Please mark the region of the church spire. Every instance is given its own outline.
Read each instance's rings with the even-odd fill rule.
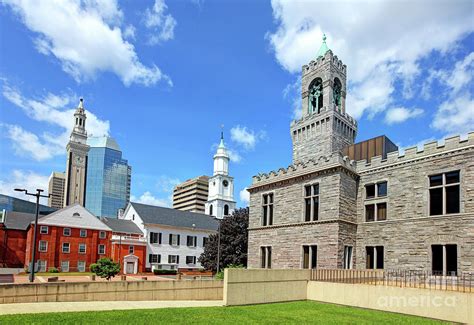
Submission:
[[[324,56],[327,51],[329,51],[329,49],[326,43],[326,36],[324,33],[322,39],[323,41],[318,52],[317,57],[317,58],[322,57]]]

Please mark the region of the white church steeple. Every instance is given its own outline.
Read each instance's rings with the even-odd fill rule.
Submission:
[[[208,200],[205,205],[206,214],[214,216],[217,218],[221,219],[230,214],[235,210],[234,191],[234,184],[233,177],[229,176],[229,162],[230,158],[224,143],[223,132],[221,132],[221,136],[220,143],[214,156],[214,167],[213,176],[209,178],[209,189]]]

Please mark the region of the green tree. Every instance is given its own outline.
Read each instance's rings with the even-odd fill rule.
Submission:
[[[248,229],[249,209],[247,208],[241,208],[234,211],[232,215],[225,217],[220,222],[220,270],[231,265],[241,265],[246,268],[247,264],[248,236],[247,227]],[[204,249],[204,251],[199,258],[199,261],[204,268],[217,272],[217,259],[218,237],[217,233],[209,236],[209,239]]]
[[[120,272],[120,264],[113,261],[109,258],[101,258],[95,263],[90,265],[90,270],[98,276],[105,279],[109,280]]]

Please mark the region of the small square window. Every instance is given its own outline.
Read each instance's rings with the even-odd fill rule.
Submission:
[[[430,186],[439,186],[443,184],[443,178],[442,174],[438,174],[440,175],[434,175],[429,177],[430,179]]]
[[[79,244],[79,248],[78,252],[81,254],[85,254],[86,252],[86,244]]]
[[[84,238],[87,237],[87,230],[85,229],[80,229],[80,237]]]
[[[48,226],[40,226],[40,234],[48,234]]]
[[[106,237],[106,232],[104,231],[100,231],[99,234],[99,238],[101,239],[105,239]]]
[[[71,234],[71,229],[69,228],[64,228],[63,231],[63,235],[66,236],[70,236]]]
[[[375,184],[365,185],[366,191],[366,198],[374,198],[375,196]]]
[[[446,180],[446,184],[460,183],[459,171],[453,171],[455,172],[450,172],[445,174]]]
[[[70,244],[68,243],[63,243],[62,246],[62,252],[65,253],[69,253],[70,251]]]
[[[381,182],[377,184],[377,195],[378,197],[382,197],[387,195],[387,182]]]

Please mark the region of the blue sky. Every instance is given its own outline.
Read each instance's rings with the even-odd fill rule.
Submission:
[[[176,183],[199,175],[212,173],[212,158],[223,123],[226,142],[232,153],[231,174],[236,178],[235,196],[239,206],[246,205],[245,187],[250,185],[252,175],[291,164],[291,142],[288,125],[301,112],[299,73],[302,65],[313,59],[320,45],[322,32],[326,32],[328,45],[348,67],[347,111],[359,120],[358,141],[385,134],[402,148],[474,130],[474,90],[472,84],[474,68],[474,9],[472,1],[434,1],[402,2],[234,1],[199,0],[163,1],[66,0],[59,2],[2,0],[0,6],[0,192],[13,195],[12,187],[45,187],[51,171],[64,171],[66,157],[65,148],[72,123],[71,111],[83,96],[88,114],[88,133],[96,135],[108,134],[116,139],[133,168],[132,189],[133,200],[162,205],[170,204],[171,189]]]

